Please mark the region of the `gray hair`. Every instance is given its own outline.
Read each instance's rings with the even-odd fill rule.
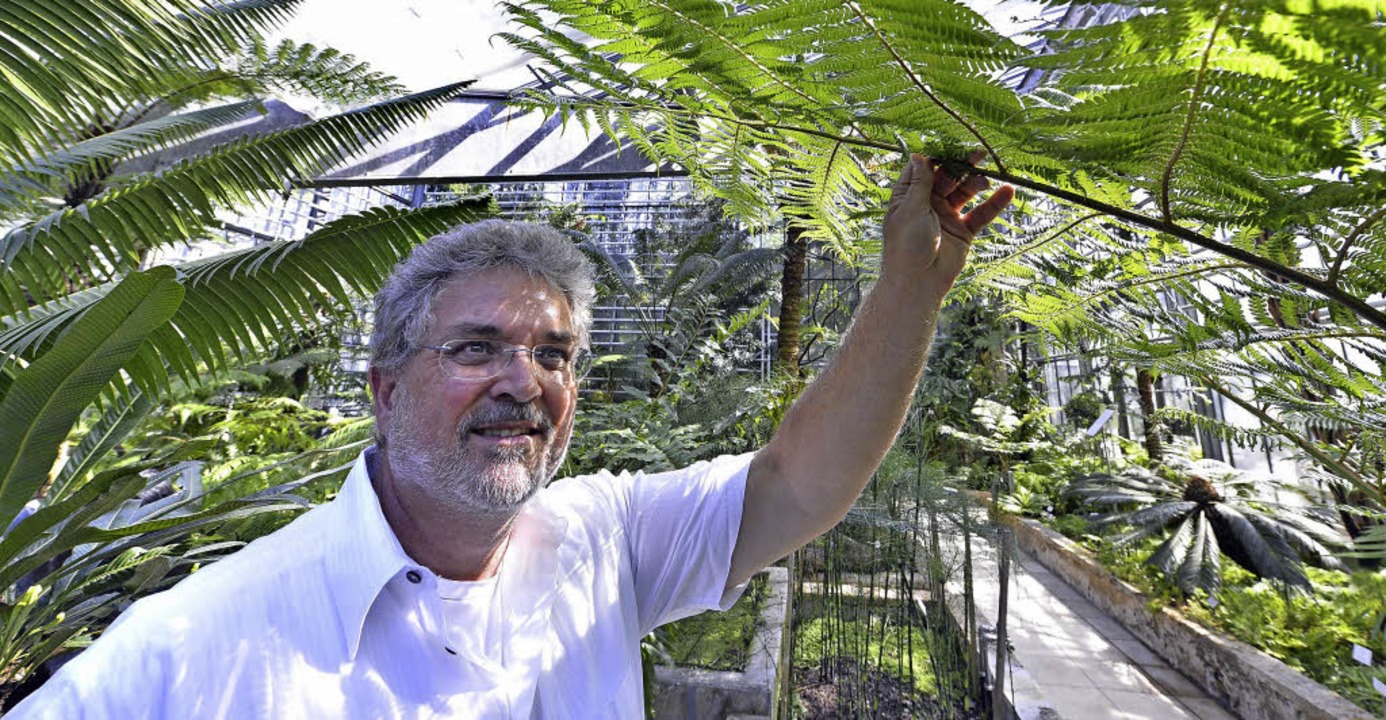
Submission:
[[[541,277],[563,292],[569,304],[578,343],[587,346],[595,294],[594,272],[590,262],[574,242],[552,227],[492,219],[459,227],[427,240],[396,266],[375,297],[374,327],[371,338],[371,364],[389,373],[399,370],[431,331],[434,323],[433,302],[446,285],[456,277],[466,277],[500,267],[513,267],[527,272],[531,277]]]

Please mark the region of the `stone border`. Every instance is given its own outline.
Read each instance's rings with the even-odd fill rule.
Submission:
[[[1016,652],[1007,652],[1009,677],[997,716],[1011,720],[1064,720]],[[985,704],[993,701],[992,690],[994,686],[998,634],[994,609],[974,603],[973,610],[977,633],[977,643],[963,649],[969,653],[976,669],[981,675],[984,697],[979,700]],[[965,644],[966,593],[962,578],[955,573],[945,582],[944,597],[932,606],[916,599],[917,611],[932,622],[945,622],[960,646]],[[988,537],[974,533],[972,540],[973,576],[997,577],[998,573],[995,548]],[[960,557],[963,552],[960,537],[951,534],[947,539],[947,552]],[[923,538],[919,538],[921,562],[929,552]]]
[[[774,705],[778,661],[780,656],[787,601],[789,596],[788,569],[781,567],[769,567],[764,571],[768,576],[768,593],[760,619],[760,627],[751,642],[751,653],[744,672],[719,671],[696,668],[659,666],[655,667],[656,685],[654,707],[657,718],[672,720],[708,720],[725,718],[732,715],[769,716]]]
[[[1104,610],[1168,662],[1215,697],[1223,698],[1235,714],[1248,720],[1373,720],[1373,715],[1269,655],[1245,643],[1206,629],[1169,607],[1150,610],[1150,598],[1102,567],[1087,550],[1035,520],[1006,516],[1005,523],[1012,528],[1019,547]]]

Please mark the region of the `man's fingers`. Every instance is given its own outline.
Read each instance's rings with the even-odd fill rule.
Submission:
[[[973,236],[979,233],[1001,213],[1010,203],[1014,196],[1014,188],[1009,185],[1003,185],[996,190],[984,201],[967,213],[963,220],[964,224]]]
[[[965,184],[969,176],[965,176],[961,179],[953,177],[943,170],[941,165],[940,169],[936,171],[934,181],[934,193],[951,201],[951,195],[959,189],[960,184]],[[975,150],[967,156],[966,161],[968,165],[974,166],[986,157],[986,153],[981,150]],[[953,203],[954,207],[959,207],[961,203]],[[978,190],[973,190],[973,195]]]
[[[911,177],[911,191],[915,193],[920,200],[926,203],[934,188],[934,175],[929,160],[918,154],[913,154],[909,166],[909,170]]]
[[[983,175],[971,175],[963,181],[947,196],[947,200],[954,210],[958,210],[978,193],[990,185],[990,181]]]
[[[912,157],[911,162],[907,162],[892,190],[891,197],[892,202],[905,195],[911,187],[914,177],[914,170],[915,164]]]

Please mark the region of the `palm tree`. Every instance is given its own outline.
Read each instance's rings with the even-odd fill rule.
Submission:
[[[1187,595],[1199,589],[1213,598],[1221,586],[1221,560],[1224,555],[1258,577],[1273,579],[1301,589],[1310,589],[1310,582],[1302,567],[1305,562],[1321,567],[1344,569],[1329,548],[1341,546],[1345,539],[1326,514],[1308,505],[1275,503],[1253,497],[1253,492],[1271,490],[1295,494],[1297,490],[1279,481],[1254,480],[1221,462],[1207,460],[1194,463],[1180,473],[1168,465],[1155,472],[1134,466],[1116,475],[1097,474],[1075,480],[1064,494],[1109,512],[1098,521],[1101,526],[1125,525],[1131,529],[1117,538],[1118,545],[1170,531],[1146,562],[1158,568]]]

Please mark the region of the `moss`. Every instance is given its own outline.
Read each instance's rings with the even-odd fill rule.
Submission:
[[[717,613],[704,613],[669,624],[657,631],[661,636],[663,647],[675,665],[721,670],[743,671],[749,658],[752,641],[761,625],[760,617],[770,591],[766,575],[762,573],[754,577],[745,592],[728,611]]]
[[[848,655],[871,664],[879,663],[882,670],[896,677],[905,678],[912,673],[913,686],[918,692],[931,696],[937,696],[937,686],[928,649],[928,640],[921,629],[913,625],[905,626],[892,622],[884,626],[881,618],[873,615],[870,619],[855,618],[834,621],[823,617],[815,617],[800,624],[795,630],[794,647],[794,663],[796,667],[813,666],[827,656]]]

